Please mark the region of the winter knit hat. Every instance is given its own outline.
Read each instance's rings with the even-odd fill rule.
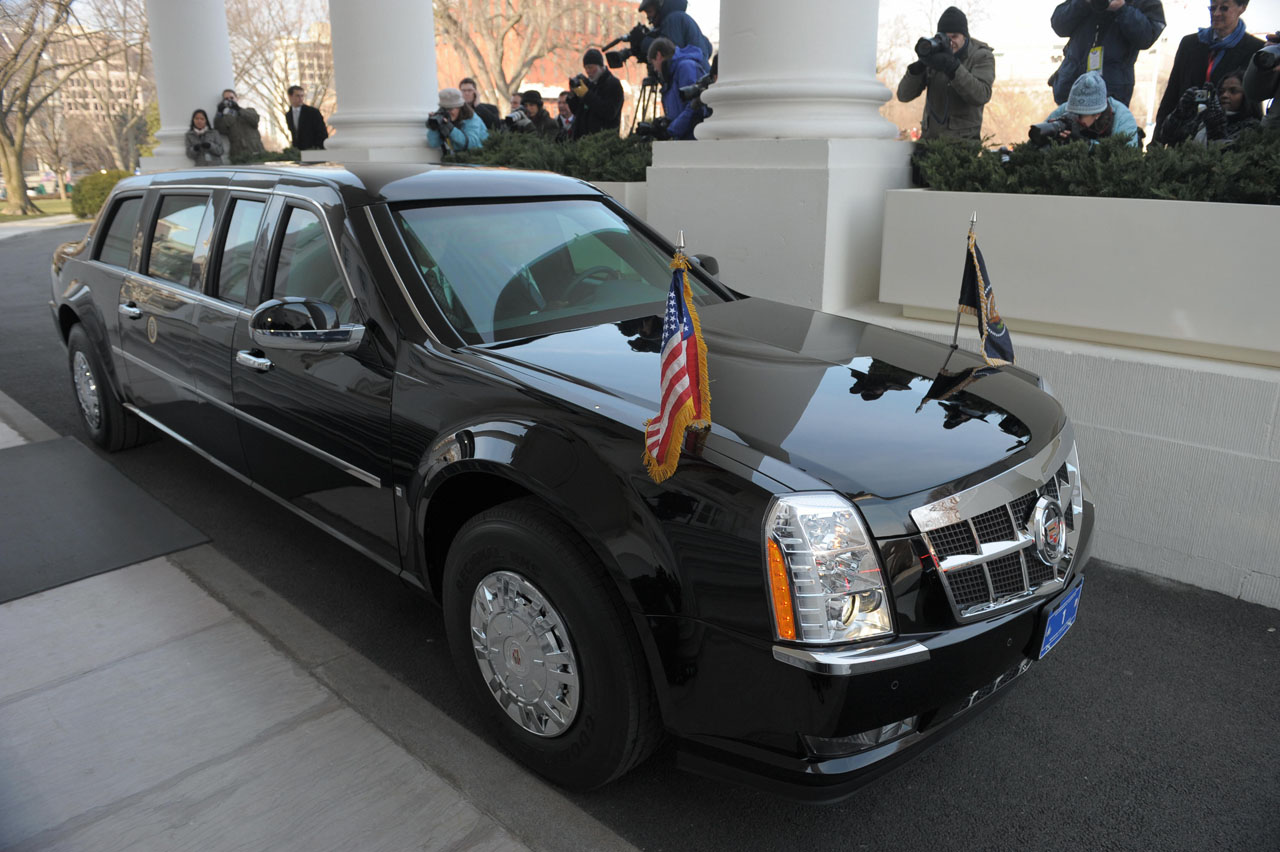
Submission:
[[[464,104],[464,98],[459,88],[445,88],[438,91],[438,101],[440,109],[461,108]]]
[[[593,65],[602,66],[605,64],[603,54],[597,49],[593,48],[586,51],[583,57],[583,65]]]
[[[540,107],[544,104],[540,93],[536,90],[529,90],[521,94],[521,99],[522,105],[536,105]]]
[[[1076,115],[1095,115],[1106,111],[1108,104],[1106,85],[1101,75],[1097,71],[1082,74],[1072,86],[1066,104],[1066,111]]]
[[[938,32],[945,33],[960,33],[968,37],[967,16],[957,8],[953,6],[947,8],[940,17],[938,23]]]

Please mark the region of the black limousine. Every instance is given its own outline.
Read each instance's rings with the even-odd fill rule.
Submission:
[[[130,177],[118,183],[85,240],[60,246],[53,260],[52,320],[68,349],[71,380],[87,434],[111,452],[163,433],[307,518],[438,602],[460,678],[506,748],[535,771],[573,790],[600,786],[635,766],[671,735],[682,766],[813,801],[832,800],[940,738],[1045,655],[1075,621],[1093,517],[1068,416],[1040,380],[1020,367],[978,372],[976,356],[882,327],[739,294],[716,279],[710,258],[694,264],[690,284],[706,344],[714,425],[687,438],[675,475],[657,485],[644,470],[644,422],[658,412],[660,338],[673,246],[591,184],[550,174],[468,168],[372,164],[211,168]]]

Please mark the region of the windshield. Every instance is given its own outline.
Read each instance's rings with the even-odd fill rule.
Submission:
[[[399,207],[393,212],[425,283],[444,316],[468,343],[497,342],[664,312],[671,277],[670,258],[603,203],[593,200],[561,200],[457,206]],[[699,305],[722,299],[690,275],[695,302]]]

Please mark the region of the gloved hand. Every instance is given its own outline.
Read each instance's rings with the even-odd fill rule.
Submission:
[[[1185,119],[1190,117],[1196,113],[1196,97],[1199,87],[1190,87],[1183,92],[1174,111],[1179,117]]]
[[[580,98],[585,97],[588,91],[588,86],[583,77],[579,76],[576,80],[576,83],[571,90],[573,94]]]
[[[1206,128],[1208,137],[1212,139],[1220,139],[1226,136],[1226,116],[1217,97],[1215,95],[1206,105],[1205,109],[1201,114],[1201,118]]]
[[[442,116],[439,122],[439,132],[442,138],[448,138],[451,134],[454,128],[453,122]]]
[[[211,143],[207,142],[201,142],[198,146],[202,149],[207,150],[211,148]]]
[[[938,72],[946,74],[950,77],[953,77],[960,64],[958,60],[953,53],[947,52],[936,52],[923,57],[921,61],[930,68]]]
[[[922,61],[916,61],[907,66],[907,72],[912,75],[918,76],[925,74],[926,66]]]

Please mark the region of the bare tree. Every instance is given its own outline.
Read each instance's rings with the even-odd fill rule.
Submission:
[[[432,0],[437,33],[474,71],[482,97],[506,104],[538,60],[564,49],[579,53],[581,34],[589,29],[625,32],[630,26],[623,23],[634,17],[634,9],[625,16],[617,7],[600,3],[567,4],[562,0]]]
[[[289,106],[287,92],[289,85],[302,85],[307,91],[307,100],[327,114],[333,111],[333,67],[326,10],[313,0],[225,0],[234,75],[241,88],[240,101],[256,108],[267,122],[266,133],[288,145],[290,140],[284,115]]]
[[[155,91],[150,62],[148,25],[142,0],[82,0],[84,15],[97,29],[87,39],[103,46],[95,52],[102,57],[76,75],[94,106],[98,120],[90,125],[98,135],[109,154],[114,168],[131,172],[139,163],[138,145],[146,130],[146,107]]]
[[[44,107],[34,115],[29,125],[30,139],[38,156],[54,174],[60,199],[66,199],[66,185],[71,165],[71,155],[66,133],[66,119],[60,103],[56,98],[46,103]]]

